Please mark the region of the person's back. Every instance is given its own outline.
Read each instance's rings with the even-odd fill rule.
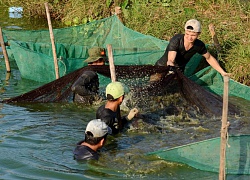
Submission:
[[[102,99],[100,95],[99,94],[99,80],[98,75],[96,72],[92,71],[84,71],[82,75],[75,81],[71,87],[72,92],[74,92],[74,94],[73,101],[87,105],[98,104]],[[105,54],[105,50],[103,48],[97,47],[93,47],[88,50],[89,57],[83,62],[89,63],[88,64],[88,66],[95,65],[104,65],[107,58]]]
[[[113,82],[109,84],[108,84],[106,88],[106,96],[107,100],[108,100],[106,104],[99,107],[96,113],[96,118],[100,119],[106,123],[112,130],[113,134],[116,134],[122,130],[124,126],[128,121],[132,120],[134,116],[138,113],[138,109],[134,108],[130,111],[128,115],[124,116],[121,117],[120,108],[120,106],[123,101],[125,93],[123,84],[119,82]]]
[[[77,147],[75,149],[73,153],[74,153],[74,159],[77,160],[98,160],[99,158],[99,156],[97,152],[93,150],[89,147],[85,145],[82,145],[84,141],[81,141],[77,143]]]
[[[118,107],[117,111],[112,111],[111,109],[107,108],[105,108],[105,105],[103,105],[99,107],[96,113],[96,118],[101,119],[112,129],[112,133],[115,134],[119,133],[119,132],[122,128],[123,124],[127,123],[125,122],[127,121],[123,118],[122,117],[121,119],[120,110]]]
[[[100,99],[99,94],[99,81],[97,73],[96,73],[93,71],[84,71],[82,75],[75,81],[71,88],[71,89],[74,93],[74,97],[73,101],[75,102],[82,103],[87,105],[91,105],[92,104]]]

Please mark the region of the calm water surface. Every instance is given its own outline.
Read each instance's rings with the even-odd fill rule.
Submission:
[[[152,157],[145,156],[146,153],[160,149],[177,146],[214,137],[220,136],[220,128],[221,122],[220,117],[207,118],[201,115],[197,115],[196,118],[191,118],[189,121],[177,122],[173,116],[168,116],[161,111],[160,105],[149,102],[145,102],[145,107],[154,106],[157,111],[149,112],[145,110],[142,114],[145,119],[135,120],[135,123],[145,125],[140,129],[131,129],[114,137],[110,136],[106,145],[101,151],[101,157],[99,162],[79,163],[73,160],[72,152],[75,147],[76,142],[82,139],[85,127],[89,120],[95,118],[95,112],[98,106],[86,107],[76,105],[72,103],[64,104],[44,104],[40,103],[34,104],[30,103],[16,104],[0,104],[0,179],[174,179],[218,179],[218,173],[209,172],[197,170],[186,165],[168,162]],[[13,68],[9,78],[6,79],[6,73],[4,59],[0,58],[0,99],[12,97],[31,90],[42,85],[33,81],[22,79],[17,68]],[[242,116],[228,117],[231,124],[229,134],[249,134],[250,130],[250,106],[248,101],[231,99],[240,106],[246,115]],[[41,21],[22,19],[10,19],[6,8],[0,7],[1,12],[0,17],[0,24],[2,28],[19,27],[17,28],[32,29],[47,28]],[[249,176],[243,176],[227,175],[227,179],[249,179]]]

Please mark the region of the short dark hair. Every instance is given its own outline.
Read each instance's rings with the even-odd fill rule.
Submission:
[[[108,134],[103,135],[105,136],[99,137],[93,137],[93,134],[91,132],[87,131],[85,134],[85,140],[84,141],[89,144],[92,145],[97,145],[103,138],[106,139]]]
[[[105,58],[99,58],[99,59],[93,62],[89,62],[88,64],[92,64],[98,61],[103,61],[105,64],[106,60]]]
[[[111,101],[115,101],[120,98],[120,97],[116,99],[114,99],[114,97],[110,94],[105,95],[107,96],[107,100]],[[125,96],[125,94],[121,95],[124,96]],[[124,98],[124,97],[123,96],[123,98]]]
[[[112,101],[116,101],[118,99],[114,99],[114,98],[111,94],[107,94],[107,100]]]

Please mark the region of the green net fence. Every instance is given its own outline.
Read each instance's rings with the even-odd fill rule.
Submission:
[[[190,79],[198,84],[211,92],[221,95],[223,94],[223,78],[217,71],[210,67],[207,67],[189,77]],[[250,100],[250,90],[249,86],[244,85],[234,81],[231,79],[230,78],[229,85],[229,96],[241,97],[242,98],[248,100]]]
[[[87,50],[94,46],[98,46],[106,48],[107,44],[111,44],[113,49],[113,53],[115,65],[153,65],[163,54],[167,46],[168,42],[157,38],[139,33],[128,28],[123,25],[115,15],[110,17],[83,25],[66,28],[54,29],[53,32],[56,45],[56,48],[58,63],[61,69],[60,74],[61,76],[87,65],[88,64],[82,62],[88,57]],[[42,82],[50,82],[54,71],[53,58],[51,45],[50,34],[48,30],[38,30],[34,31],[18,30],[3,30],[4,40],[9,42],[10,46],[8,53],[17,63],[19,70],[21,71],[22,77]],[[189,73],[194,71],[196,67],[192,65],[193,69],[188,68]],[[196,56],[194,61],[199,61],[202,56]],[[38,71],[44,71],[41,73],[34,73]],[[30,69],[30,64],[32,64],[33,69]],[[51,75],[46,75],[47,72]]]
[[[93,22],[85,25],[71,27],[53,30],[56,46],[57,57],[59,61],[60,71],[61,76],[87,65],[87,64],[83,62],[88,56],[87,50],[92,47],[95,46],[106,48],[107,44],[112,44],[113,49],[114,61],[116,65],[135,65],[154,64],[164,51],[168,42],[166,41],[162,41],[154,37],[141,34],[125,27],[116,16],[111,16],[111,17]],[[10,45],[8,52],[10,56],[14,58],[23,77],[25,78],[43,82],[47,82],[51,81],[51,77],[44,74],[47,73],[53,73],[53,57],[52,53],[50,35],[48,30],[28,31],[23,31],[9,30],[5,30],[3,33],[5,41],[8,41]],[[31,73],[29,76],[26,72],[27,70],[36,72],[37,70],[46,69],[43,73]],[[34,68],[32,69],[28,68],[30,63]],[[50,68],[45,67],[47,63]]]
[[[59,69],[59,75],[61,77],[87,65],[87,64],[83,62],[88,56],[88,49],[94,46],[106,48],[107,44],[111,44],[112,46],[115,65],[154,65],[157,60],[164,54],[168,41],[161,40],[152,36],[142,34],[126,27],[121,23],[117,16],[112,16],[107,18],[99,20],[83,25],[57,29],[53,30]],[[10,45],[7,49],[9,57],[15,61],[17,65],[22,77],[28,79],[46,83],[50,82],[55,79],[54,63],[49,30],[37,30],[33,31],[21,30],[3,30],[4,41]],[[196,54],[187,65],[184,74],[198,84],[215,93],[221,95],[223,91],[223,78],[215,71],[207,69],[202,70],[195,74],[196,70],[203,57],[198,54]],[[250,88],[231,80],[230,83],[230,95],[250,100]]]
[[[149,155],[155,155],[162,159],[170,161],[178,162],[187,164],[197,169],[214,172],[219,172],[220,162],[220,138],[214,138],[199,142],[193,143],[178,147],[169,149],[156,151],[148,154]],[[229,136],[228,144],[231,146],[226,148],[226,160],[225,164],[226,174],[250,174],[250,135],[241,135],[239,136]]]

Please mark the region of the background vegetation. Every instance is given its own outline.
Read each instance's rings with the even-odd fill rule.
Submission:
[[[113,14],[115,6],[120,6],[122,11],[120,17],[125,26],[141,33],[154,36],[161,39],[168,40],[176,33],[183,33],[183,26],[188,19],[195,18],[201,21],[202,25],[202,33],[200,37],[206,44],[213,44],[212,39],[208,27],[210,23],[214,23],[217,34],[222,49],[219,53],[215,47],[211,46],[209,50],[217,57],[226,71],[232,73],[231,78],[239,82],[250,86],[250,34],[250,28],[250,2],[247,0],[94,0],[42,0],[2,0],[2,3],[11,6],[20,6],[24,7],[24,16],[28,16],[31,18],[46,18],[44,7],[44,3],[48,1],[50,8],[51,18],[61,21],[64,26],[68,26],[80,24],[107,17]]]

